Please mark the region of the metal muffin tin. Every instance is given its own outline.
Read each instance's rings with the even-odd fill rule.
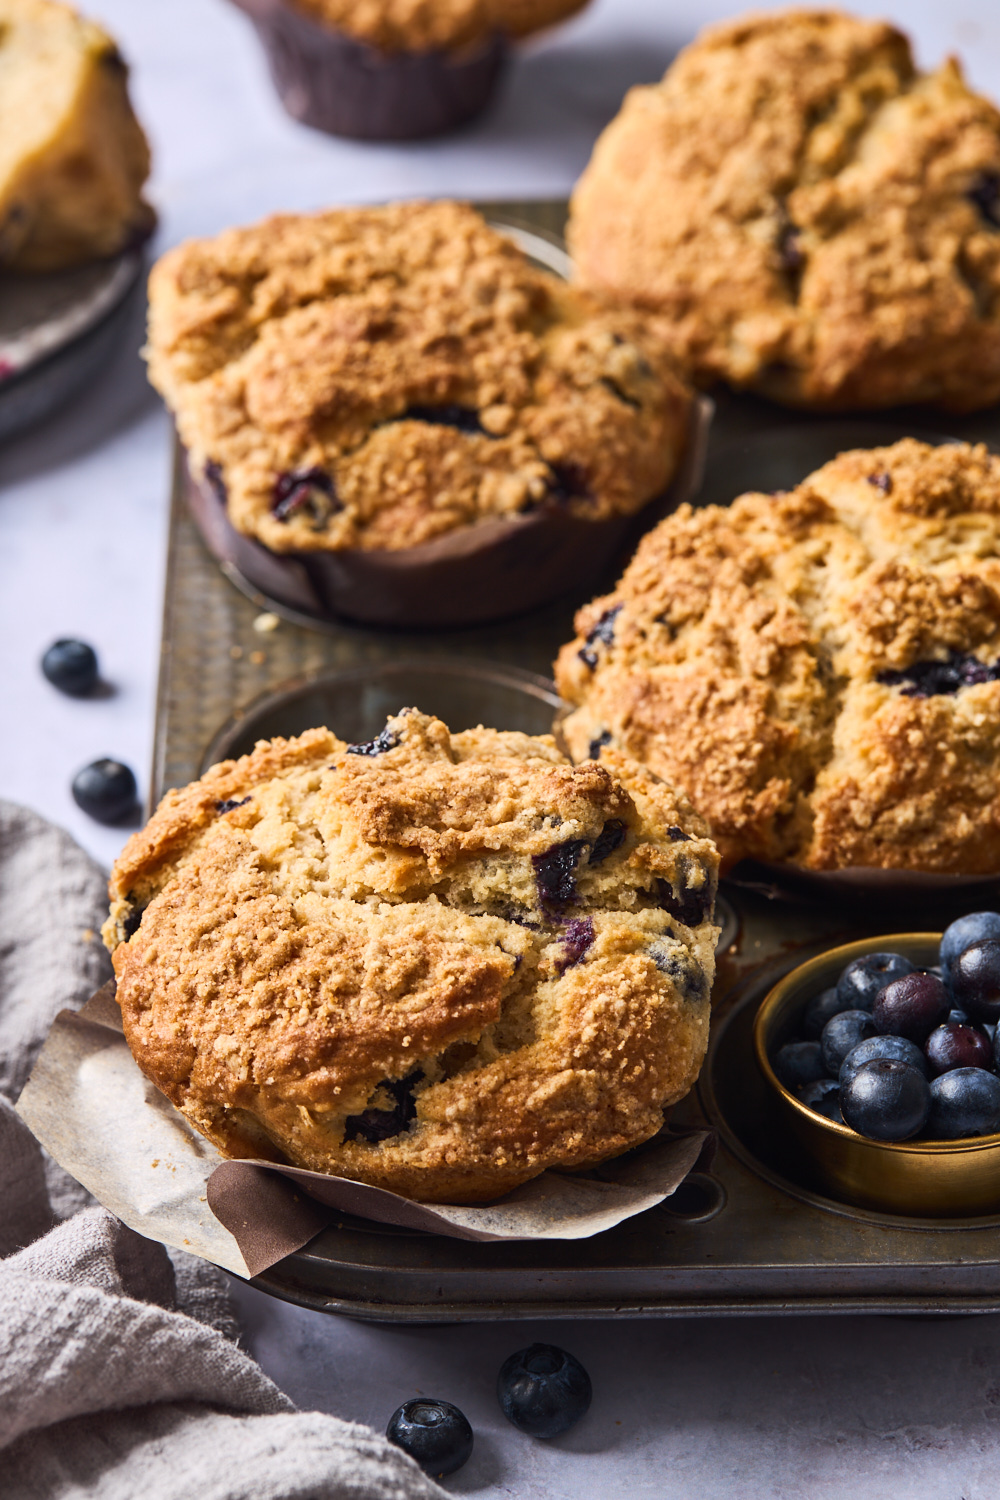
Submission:
[[[995,1217],[921,1221],[865,1211],[824,1197],[781,1123],[753,1056],[752,1025],[757,1006],[779,977],[811,954],[852,939],[908,927],[939,928],[969,905],[960,893],[908,898],[905,923],[891,909],[798,891],[780,902],[749,886],[726,890],[736,914],[716,984],[712,1043],[699,1086],[673,1113],[674,1122],[713,1127],[719,1146],[711,1169],[694,1174],[671,1201],[589,1241],[479,1245],[338,1217],[307,1247],[254,1281],[262,1290],[305,1306],[377,1321],[416,1322],[549,1317],[871,1312],[937,1314],[1000,1311],[1000,1193]],[[534,729],[556,699],[547,679],[558,647],[571,636],[573,611],[590,597],[590,589],[502,625],[457,631],[405,632],[346,626],[319,630],[270,615],[266,599],[238,589],[210,557],[185,509],[178,475],[172,506],[152,796],[193,779],[216,755],[243,751],[258,735],[298,731],[348,679],[391,681],[394,674],[480,675],[489,691],[527,693],[530,721],[505,726]],[[758,399],[721,393],[710,440],[706,476],[696,503],[725,502],[748,488],[788,488],[844,447],[885,443],[908,434],[1000,442],[1000,412],[959,419],[916,411],[824,420],[783,410]],[[562,229],[566,204],[489,204],[487,211],[551,235]],[[976,905],[994,905],[1000,896],[998,888],[976,892]],[[621,559],[611,559],[602,588],[614,585]]]

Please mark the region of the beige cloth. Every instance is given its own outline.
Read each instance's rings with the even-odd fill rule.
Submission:
[[[101,1207],[85,1206],[87,1194],[47,1158],[8,1102],[22,1085],[57,1010],[82,1003],[108,975],[107,959],[94,937],[106,904],[103,874],[67,835],[26,810],[0,801],[0,1258],[0,1492],[6,1500],[353,1500],[438,1500],[445,1493],[397,1449],[364,1427],[318,1413],[300,1413],[235,1342],[237,1330],[223,1275],[205,1262],[174,1253],[132,1231]]]

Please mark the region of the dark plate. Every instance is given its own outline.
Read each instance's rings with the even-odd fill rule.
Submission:
[[[141,251],[131,251],[113,260],[69,272],[32,276],[0,274],[0,442],[40,422],[101,373],[111,357],[127,322],[133,298],[138,295],[144,261]],[[12,370],[5,374],[9,362],[2,351],[8,347],[18,349]]]

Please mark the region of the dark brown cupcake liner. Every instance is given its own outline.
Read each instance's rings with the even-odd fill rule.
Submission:
[[[229,520],[224,501],[209,481],[186,470],[186,494],[191,513],[210,551],[232,577],[234,572],[278,607],[322,621],[345,619],[369,625],[445,628],[490,623],[535,609],[572,589],[578,592],[589,588],[626,544],[695,492],[703,461],[712,404],[702,399],[693,403],[685,448],[678,471],[666,491],[635,515],[594,522],[577,519],[552,504],[513,519],[480,522],[408,549],[274,552],[238,532]]]
[[[489,105],[510,54],[506,39],[498,32],[460,51],[386,52],[315,21],[281,0],[232,0],[250,17],[263,43],[274,85],[287,112],[295,119],[330,134],[365,140],[410,140],[442,134],[472,120]]]

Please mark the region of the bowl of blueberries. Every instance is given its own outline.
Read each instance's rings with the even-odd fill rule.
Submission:
[[[819,1186],[834,1197],[867,1209],[919,1217],[970,1217],[1000,1212],[1000,913],[980,912],[958,918],[944,933],[910,933],[867,939],[831,949],[795,968],[767,993],[756,1018],[753,1038],[757,1062],[778,1103],[785,1124],[806,1156]]]

